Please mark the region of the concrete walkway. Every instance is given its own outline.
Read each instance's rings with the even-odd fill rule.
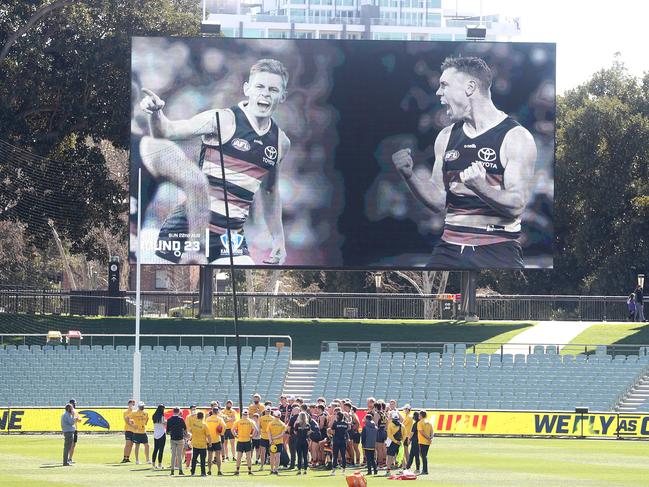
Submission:
[[[531,328],[520,333],[513,338],[503,347],[504,353],[513,354],[527,354],[531,352],[530,348],[534,345],[563,344],[567,344],[582,332],[597,322],[552,321],[542,321]]]

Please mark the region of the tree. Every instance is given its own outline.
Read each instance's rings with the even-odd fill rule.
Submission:
[[[626,294],[635,281],[635,274],[649,269],[649,130],[649,73],[640,81],[629,75],[621,61],[617,58],[611,67],[598,72],[587,82],[558,98],[555,194],[555,251],[554,270],[549,272],[504,273],[486,272],[481,277],[481,285],[489,284],[503,293],[553,293]]]
[[[0,20],[0,220],[25,223],[25,238],[42,250],[50,245],[49,220],[53,221],[62,239],[69,242],[71,253],[83,253],[89,260],[106,258],[106,235],[116,236],[120,246],[125,246],[127,224],[124,217],[128,210],[127,172],[121,173],[121,182],[114,178],[99,144],[108,144],[117,149],[128,149],[130,136],[130,40],[132,35],[197,35],[200,26],[199,3],[193,0],[149,0],[142,2],[127,0],[89,0],[77,1],[7,0],[3,4]]]

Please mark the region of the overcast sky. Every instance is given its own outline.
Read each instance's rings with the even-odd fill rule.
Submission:
[[[632,73],[638,76],[649,69],[649,30],[647,26],[649,3],[645,0],[618,0],[612,1],[594,0],[444,0],[443,8],[454,8],[457,1],[459,8],[479,12],[481,1],[483,14],[496,13],[521,18],[522,34],[515,40],[528,41],[557,42],[557,88],[560,93],[585,81],[595,72],[611,65],[615,52],[620,52],[624,63]]]

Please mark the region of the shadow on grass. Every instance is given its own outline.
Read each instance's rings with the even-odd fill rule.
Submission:
[[[39,468],[43,469],[56,468],[64,468],[68,467],[63,465],[64,464],[43,464],[45,465],[41,465]]]

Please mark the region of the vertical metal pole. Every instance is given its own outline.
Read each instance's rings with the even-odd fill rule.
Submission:
[[[141,186],[141,167],[138,171],[138,188],[137,243],[136,278],[136,305],[135,328],[135,348],[133,358],[133,397],[136,403],[140,401],[141,371],[140,338],[141,291],[141,263],[142,257],[141,253],[142,213],[141,199],[142,201]]]
[[[236,351],[237,365],[238,387],[240,412],[243,411],[244,406],[243,402],[242,391],[241,360],[240,340],[239,331],[237,302],[236,283],[234,273],[234,261],[231,235],[229,210],[224,161],[222,146],[220,119],[218,111],[216,112],[217,132],[219,147],[220,162],[222,173],[223,189],[226,217],[226,226],[231,280],[233,303],[233,309]]]

